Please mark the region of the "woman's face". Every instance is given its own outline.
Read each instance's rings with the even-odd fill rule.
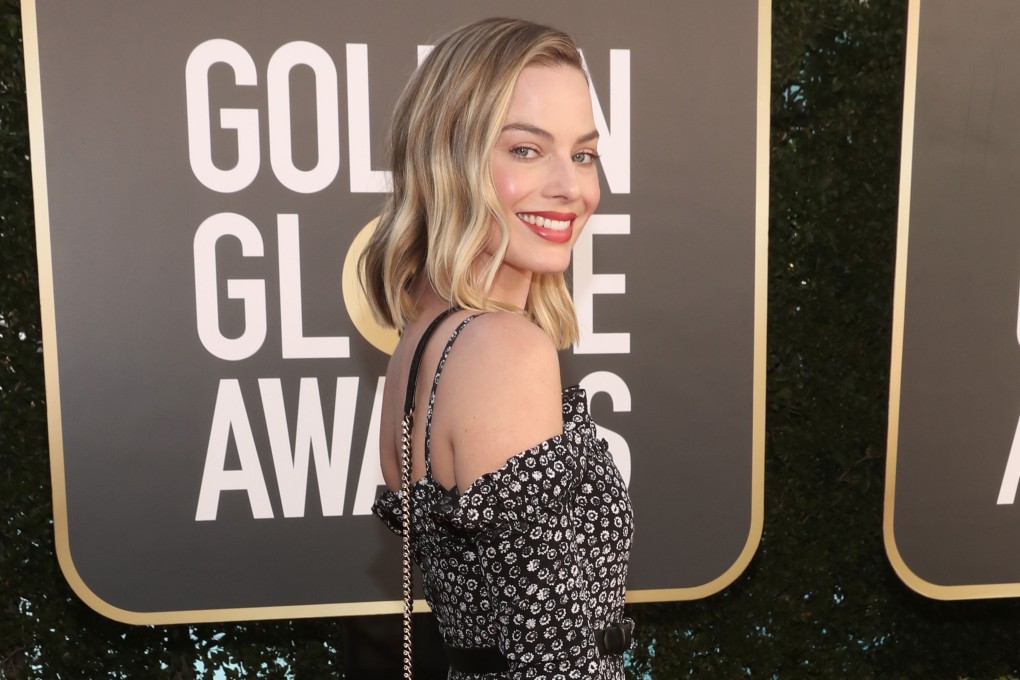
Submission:
[[[587,82],[583,74],[571,65],[529,66],[522,71],[513,90],[504,124],[491,155],[491,172],[496,192],[509,232],[509,242],[503,265],[522,273],[560,273],[568,267],[572,247],[601,198],[596,164],[598,139]]]

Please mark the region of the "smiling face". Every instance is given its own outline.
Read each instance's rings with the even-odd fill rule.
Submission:
[[[491,154],[490,167],[497,198],[509,233],[508,247],[490,296],[523,308],[522,290],[525,298],[532,273],[562,273],[569,265],[571,249],[587,221],[598,205],[600,194],[596,164],[598,139],[586,77],[573,66],[529,66],[522,71],[513,89],[504,123]]]

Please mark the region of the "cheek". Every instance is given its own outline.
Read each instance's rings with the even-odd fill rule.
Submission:
[[[598,206],[601,196],[600,186],[597,172],[587,182],[583,191],[585,203],[589,212],[594,213]]]
[[[495,192],[501,206],[506,210],[511,209],[525,193],[519,173],[515,173],[508,168],[502,168],[495,164],[492,170],[492,176]]]

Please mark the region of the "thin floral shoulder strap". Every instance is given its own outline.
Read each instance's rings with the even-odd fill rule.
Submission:
[[[424,450],[426,476],[432,479],[431,452],[430,448],[431,442],[431,432],[433,409],[436,397],[436,393],[441,374],[455,341],[467,324],[482,314],[477,313],[469,316],[459,323],[450,336],[438,363],[434,376],[429,396],[426,413],[426,420]]]

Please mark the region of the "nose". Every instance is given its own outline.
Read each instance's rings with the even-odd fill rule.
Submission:
[[[545,197],[567,200],[575,200],[580,194],[580,186],[577,165],[571,156],[562,157],[558,155],[550,158],[549,169],[544,190]]]

